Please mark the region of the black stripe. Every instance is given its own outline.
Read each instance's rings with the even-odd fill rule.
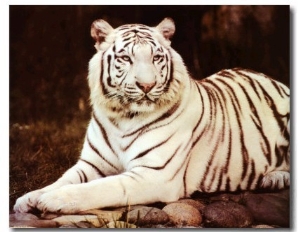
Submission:
[[[268,138],[265,135],[263,130],[261,121],[259,115],[258,115],[256,107],[253,102],[248,93],[244,87],[245,86],[240,85],[240,86],[243,91],[245,95],[250,108],[252,113],[253,113],[255,117],[259,123],[259,125],[257,124],[255,120],[253,120],[253,122],[256,126],[256,127],[260,133],[260,134],[262,137],[267,148],[267,152],[266,150],[264,153],[267,159],[269,164],[271,165],[272,160],[271,159],[271,150]]]
[[[224,173],[224,169],[222,168],[219,173],[219,175],[217,179],[218,179],[218,182],[216,191],[220,191],[220,189],[222,185],[223,181],[222,181]]]
[[[162,124],[158,126],[156,126],[152,128],[146,128],[148,127],[140,129],[139,129],[140,131],[132,141],[126,146],[121,148],[123,150],[121,151],[126,151],[140,136],[152,130],[154,130],[158,128],[163,127],[170,124],[175,120],[181,115],[184,109],[182,109],[182,111],[181,111],[170,121],[164,124]],[[128,136],[129,135],[124,135],[126,136],[123,136],[123,138]],[[133,135],[133,133],[129,134],[132,135]]]
[[[118,170],[115,166],[106,159],[99,151],[91,142],[88,137],[88,135],[86,138],[89,145],[94,152],[100,157],[101,157],[101,159],[105,161],[105,162],[116,170]]]
[[[209,184],[206,189],[209,193],[210,191],[212,186],[216,178],[216,173],[219,168],[220,167],[215,166],[212,170],[213,170],[213,173],[209,176],[212,176],[212,178]]]
[[[210,155],[210,158],[206,166],[206,168],[202,179],[200,183],[200,189],[203,191],[205,188],[206,190],[205,186],[205,182],[207,179],[208,174],[210,171],[212,167],[213,160],[216,158],[216,151],[219,147],[219,145],[218,140],[214,146],[213,150]]]
[[[108,86],[112,87],[113,88],[116,86],[112,84],[112,79],[110,74],[111,64],[111,55],[108,55],[107,58],[108,67],[107,68],[108,77],[107,78],[107,82]]]
[[[223,170],[225,174],[228,174],[229,170],[229,164],[231,159],[232,151],[232,130],[230,124],[229,126],[229,141],[228,148],[226,156],[226,162]]]
[[[227,174],[229,170],[228,170],[230,158],[231,157],[232,141],[232,133],[231,129],[230,120],[227,120],[226,122],[225,116],[225,112],[227,116],[229,115],[228,113],[227,106],[226,108],[227,101],[223,91],[216,83],[211,80],[209,80],[205,83],[210,83],[218,92],[217,97],[219,101],[221,107],[222,113],[222,118],[223,122],[222,129],[222,142],[224,142],[225,138],[225,123],[227,122],[229,125],[229,141],[228,148],[226,156],[226,162],[224,168],[221,170],[224,172],[221,173],[220,171],[220,175],[223,173],[223,174]],[[223,100],[223,102],[222,104],[220,97],[219,99],[219,94]],[[218,183],[221,185],[221,182]],[[219,79],[215,79],[216,81]],[[218,189],[220,187],[219,185]]]
[[[225,190],[227,192],[231,191],[231,181],[230,177],[227,177],[226,181],[226,185]]]
[[[169,137],[158,144],[140,153],[135,157],[130,160],[131,161],[138,159],[148,154],[149,152],[162,145],[169,141],[169,139],[176,133],[173,133],[173,134],[169,136]]]
[[[186,168],[185,169],[184,175],[183,176],[184,190],[184,197],[188,197],[187,194],[187,184],[186,179],[187,171],[189,168],[191,157],[191,155],[189,155]]]
[[[271,149],[270,144],[268,139],[264,133],[263,129],[262,128],[260,120],[259,121],[260,124],[257,123],[256,120],[253,119],[251,115],[251,117],[253,122],[257,129],[260,133],[261,137],[263,140],[264,144],[261,144],[261,147],[264,154],[267,159],[269,164],[271,165],[271,160],[272,162],[271,157],[272,159],[271,154]],[[264,147],[265,145],[266,147],[266,148]]]
[[[128,134],[123,135],[122,138],[129,137],[139,132],[139,134],[143,133],[143,129],[144,130],[148,128],[152,125],[164,120],[168,118],[179,108],[180,104],[180,102],[175,103],[170,109],[158,118],[155,120],[143,126]],[[147,131],[149,131],[148,129]]]
[[[226,82],[220,79],[218,80],[223,83],[228,89],[226,90],[230,97],[237,121],[239,129],[240,129],[240,141],[242,152],[243,160],[243,164],[242,181],[246,176],[246,175],[248,168],[249,156],[248,151],[245,145],[245,142],[243,130],[240,117],[241,113],[241,107],[239,103],[239,99],[236,95],[235,92],[231,86]]]
[[[250,190],[251,184],[252,186],[254,179],[255,181],[256,173],[255,168],[255,164],[254,160],[251,160],[251,173],[250,173],[247,185],[247,188],[245,189]]]
[[[220,88],[215,82],[211,80],[207,80],[206,83],[208,83],[212,85],[215,92],[215,101],[217,101],[218,102],[221,109],[222,121],[222,131],[221,129],[222,137],[222,142],[224,142],[225,136],[225,131],[226,133],[225,127],[225,123],[226,121],[225,116],[225,112],[227,113],[226,115],[228,115],[227,109],[226,106],[227,101],[226,100],[224,93]],[[214,96],[213,93],[212,91],[212,96]],[[223,103],[221,100],[222,97],[223,101]],[[216,112],[216,114],[220,114],[218,113]],[[219,105],[215,103],[217,102],[214,103],[217,105]],[[221,98],[220,97],[221,95]]]
[[[246,71],[248,70],[237,69],[239,70],[235,70],[237,74],[243,78],[245,78],[243,79],[249,83],[256,94],[256,95],[261,101],[261,97],[260,94],[259,94],[257,89],[255,85],[254,79],[252,78],[248,75],[240,71]],[[254,74],[259,75],[261,76],[262,75],[258,73],[254,73]]]
[[[199,83],[196,83],[196,87],[197,87],[200,99],[202,106],[202,112],[196,125],[193,129],[192,134],[194,134],[196,130],[199,126],[203,118],[205,109],[204,104],[204,102],[202,94],[200,90],[200,88],[198,84]],[[204,133],[204,129],[200,135],[198,135],[198,136],[195,140],[192,145],[192,149],[199,140],[203,134]]]
[[[185,141],[189,141],[183,149],[184,150],[180,153],[182,154],[187,152],[185,151],[188,151],[187,156],[186,155],[181,165],[179,165],[177,169],[174,173],[174,175],[168,180],[171,181],[175,178],[175,177],[180,171],[181,169],[185,167],[185,173],[186,175],[187,167],[188,166],[185,166],[186,161],[188,163],[189,163],[191,152],[190,154],[191,149],[187,149],[191,144],[190,142],[192,141],[190,137],[188,140]],[[185,182],[185,175],[184,177],[183,176]]]
[[[83,181],[81,176],[78,170],[76,170],[77,173],[80,179],[80,183],[84,182]]]
[[[103,60],[104,53],[103,53],[101,61],[101,65],[100,80],[100,84],[104,95],[108,94],[109,91],[107,90],[104,82],[104,58]]]
[[[226,70],[222,70],[216,74],[219,75],[223,77],[233,78],[234,76],[232,73]]]
[[[167,166],[177,153],[179,149],[181,146],[181,145],[179,146],[178,147],[170,158],[161,166],[154,167],[141,165],[139,166],[135,166],[137,167],[141,167],[157,170],[161,170],[165,168]]]
[[[102,172],[100,172],[102,171],[93,164],[88,161],[87,161],[82,158],[80,158],[80,161],[84,162],[91,166],[97,173],[99,175],[102,177],[106,177],[106,175]]]
[[[102,135],[105,141],[105,142],[114,154],[115,156],[116,154],[116,153],[111,144],[108,138],[108,136],[105,129],[104,128],[98,119],[95,113],[94,111],[92,116],[95,120],[97,124],[100,129]]]
[[[83,182],[85,183],[88,182],[88,179],[84,171],[82,169],[82,173],[84,178]]]
[[[276,167],[278,167],[285,161],[286,161],[287,157],[286,157],[288,153],[289,146],[277,146],[276,144],[275,149],[275,154],[277,159],[276,160]]]

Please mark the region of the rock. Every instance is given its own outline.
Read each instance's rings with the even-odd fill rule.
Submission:
[[[41,220],[36,216],[32,214],[28,213],[16,213],[14,214],[10,214],[9,217],[9,226],[15,228],[32,228],[36,227],[43,228],[53,228],[58,226],[59,225],[55,222],[51,220]]]
[[[40,228],[53,228],[58,227],[58,224],[55,222],[51,220],[23,220],[11,221],[10,219],[9,225],[10,227],[17,228],[33,228],[31,227]]]
[[[60,226],[64,225],[64,226],[68,225],[73,226],[86,228],[101,227],[106,223],[108,222],[100,219],[95,215],[64,215],[53,219],[52,220],[52,221],[57,222]]]
[[[171,202],[174,203],[182,203],[192,206],[198,210],[199,212],[203,212],[203,211],[206,206],[205,204],[197,200],[189,199],[181,199],[175,202]]]
[[[123,221],[112,221],[102,227],[103,228],[137,228],[137,226],[133,224],[128,223]]]
[[[274,227],[267,225],[254,225],[256,226],[252,226],[252,228],[258,228],[256,229],[261,228],[263,229],[268,228],[274,228]]]
[[[59,225],[67,225],[74,226],[74,225],[81,228],[88,228],[101,227],[107,223],[111,221],[115,221],[119,220],[122,216],[123,213],[120,211],[110,211],[100,210],[94,209],[96,210],[89,210],[80,212],[79,215],[64,215],[53,219],[51,220],[56,221]]]
[[[237,203],[231,201],[227,202],[218,201],[213,203],[209,205],[204,209],[204,213],[205,221],[204,220],[205,227],[224,228],[241,228],[248,227],[252,224],[253,220],[253,217],[251,213],[243,206]]]
[[[62,215],[60,214],[59,214],[44,212],[46,213],[42,213],[40,217],[43,219],[45,219],[50,220],[58,217]]]
[[[122,217],[123,213],[122,211],[118,211],[114,210],[115,211],[101,210],[97,209],[94,209],[90,210],[84,211],[77,213],[80,215],[95,215],[100,219],[106,221],[104,222],[116,221],[120,219]]]
[[[16,214],[11,214],[9,215],[9,219],[10,221],[25,220],[38,220],[40,219],[36,216],[32,214],[28,213],[14,213]]]
[[[171,203],[166,206],[162,209],[169,215],[170,220],[177,226],[196,226],[196,227],[200,225],[202,221],[202,217],[199,211],[194,207],[188,204],[182,203]]]
[[[144,206],[140,206],[140,207],[135,208],[128,213],[127,216],[129,222],[135,224],[139,226],[145,225],[162,224],[167,223],[169,220],[169,218],[167,214],[163,211],[157,208]]]
[[[276,193],[248,193],[244,195],[244,204],[249,210],[253,215],[256,222],[258,223],[270,225],[277,225],[281,227],[289,227],[290,222],[289,217],[290,217],[289,198],[289,190],[284,190]]]
[[[212,202],[219,201],[232,201],[238,203],[240,203],[242,201],[243,197],[243,193],[224,193],[220,194],[210,197],[210,201]]]
[[[78,226],[72,225],[63,225],[58,228],[78,228]]]

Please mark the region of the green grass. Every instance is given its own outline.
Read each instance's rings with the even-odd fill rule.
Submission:
[[[10,142],[9,146],[10,150],[9,175],[10,187],[9,192],[10,200],[10,212],[12,212],[12,208],[17,198],[28,192],[45,186],[57,180],[67,169],[75,164],[80,154],[88,121],[84,119],[77,119],[61,125],[57,123],[42,121],[27,125],[21,125],[17,123],[10,125]]]

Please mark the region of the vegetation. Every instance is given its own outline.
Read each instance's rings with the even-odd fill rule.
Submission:
[[[10,211],[11,211],[16,199],[25,193],[45,186],[55,181],[70,167],[76,163],[81,150],[85,132],[88,121],[82,119],[80,120],[75,120],[63,125],[51,122],[40,121],[36,123],[27,125],[13,124],[10,128],[10,164],[9,168],[10,186]]]

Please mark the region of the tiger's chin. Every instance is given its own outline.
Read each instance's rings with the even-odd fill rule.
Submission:
[[[147,113],[155,111],[157,104],[156,106],[155,102],[144,100],[145,101],[140,101],[132,103],[130,107],[131,111],[134,112]]]

